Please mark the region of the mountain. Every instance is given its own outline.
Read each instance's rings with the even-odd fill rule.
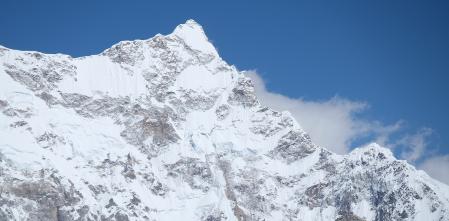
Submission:
[[[404,161],[397,160],[389,150],[374,144],[356,149],[347,155],[338,155],[314,144],[308,135],[288,112],[280,112],[261,105],[255,95],[251,80],[221,59],[199,24],[191,19],[167,35],[157,35],[151,39],[120,42],[98,55],[75,58],[68,55],[21,51],[0,47],[0,220],[60,221],[115,220],[120,221],[143,220],[340,220],[449,220],[449,187],[431,178]]]

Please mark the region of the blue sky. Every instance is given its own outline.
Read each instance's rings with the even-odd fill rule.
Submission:
[[[263,78],[266,93],[275,93],[304,102],[333,105],[329,102],[338,95],[339,102],[347,100],[351,104],[365,104],[364,110],[349,110],[349,119],[379,125],[383,129],[400,124],[394,131],[388,134],[388,144],[395,146],[395,154],[400,156],[403,148],[413,140],[415,135],[423,137],[425,152],[416,162],[423,161],[430,157],[449,155],[449,1],[382,0],[378,1],[253,1],[43,1],[6,0],[0,3],[0,44],[13,49],[34,50],[50,53],[65,53],[76,57],[98,53],[121,40],[146,39],[158,33],[168,34],[178,25],[191,17],[204,27],[209,38],[217,48],[223,59],[243,70],[257,70],[257,77]],[[351,138],[351,147],[379,137],[379,132],[368,132]]]

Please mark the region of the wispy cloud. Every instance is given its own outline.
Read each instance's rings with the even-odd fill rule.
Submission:
[[[417,167],[425,171],[431,176],[447,184],[449,184],[449,177],[448,173],[449,169],[449,155],[445,155],[441,156],[437,156],[431,157],[427,159]]]
[[[376,121],[369,121],[356,116],[370,107],[365,102],[353,101],[342,97],[336,96],[328,100],[320,101],[315,101],[305,100],[301,98],[292,98],[279,94],[268,91],[262,78],[254,71],[248,71],[244,74],[251,78],[255,87],[258,96],[263,104],[277,110],[288,110],[309,134],[314,142],[331,150],[337,153],[343,154],[349,152],[352,143],[357,139],[369,136],[375,136],[379,141],[386,142],[389,136],[400,128],[401,122],[391,125],[385,125]]]
[[[399,158],[405,159],[414,164],[419,168],[424,170],[433,177],[445,183],[449,184],[449,176],[446,175],[449,170],[449,155],[443,156],[432,156],[429,146],[429,137],[432,133],[431,128],[421,128],[416,133],[410,134],[404,134],[400,131],[404,128],[404,121],[400,120],[393,124],[383,124],[382,122],[365,119],[359,115],[370,107],[366,102],[355,101],[345,98],[337,96],[331,98],[327,100],[319,101],[305,100],[301,98],[291,98],[284,95],[271,92],[267,90],[264,80],[258,75],[256,71],[245,71],[245,75],[251,78],[256,90],[256,93],[261,103],[276,110],[288,110],[311,137],[314,142],[330,150],[340,154],[348,153],[353,147],[353,142],[362,139],[369,139],[393,150],[399,153]]]
[[[426,149],[428,149],[428,137],[432,134],[432,130],[429,128],[423,128],[414,134],[410,135],[406,135],[399,140],[395,143],[395,147],[400,146],[404,147],[403,148],[402,152],[401,150],[401,155],[400,157],[409,161],[410,162],[415,162],[420,159],[423,158],[426,153]]]

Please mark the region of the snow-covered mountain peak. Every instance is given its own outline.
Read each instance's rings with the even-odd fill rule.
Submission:
[[[184,40],[186,44],[192,48],[192,49],[200,51],[207,54],[211,54],[215,56],[219,56],[214,46],[209,42],[208,38],[205,33],[202,26],[192,19],[189,19],[183,24],[178,25],[175,29],[171,35],[175,35]]]
[[[201,35],[199,34],[206,36],[206,35],[202,26],[194,20],[192,19],[187,19],[185,23],[181,24],[178,25],[175,29],[173,33],[183,35],[183,32],[188,35],[189,34],[197,32],[195,33],[199,35]]]
[[[54,55],[0,48],[0,220],[90,221],[185,220],[205,220],[210,221],[235,220],[449,220],[449,187],[433,180],[405,162],[396,160],[390,151],[375,144],[357,149],[346,155],[338,155],[316,145],[288,112],[278,112],[264,106],[258,101],[251,80],[221,59],[199,24],[190,20],[176,28],[172,34],[156,36],[147,40],[121,41],[98,55],[76,58],[60,54]]]
[[[373,159],[377,159],[382,160],[386,159],[391,160],[396,160],[391,150],[380,145],[376,143],[371,143],[362,147],[356,148],[349,153],[349,157],[356,159],[362,157],[367,157]]]

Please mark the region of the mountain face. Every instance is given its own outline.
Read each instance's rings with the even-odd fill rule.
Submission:
[[[449,220],[449,187],[437,181],[403,161],[395,159],[390,151],[375,144],[356,149],[347,155],[338,155],[314,144],[288,112],[279,112],[263,106],[257,100],[252,83],[244,74],[222,60],[200,26],[192,19],[174,29],[173,33],[165,36],[159,35],[147,40],[123,41],[97,55],[75,58],[66,55],[19,51],[0,47],[0,220],[58,221],[205,220],[209,221],[230,220],[417,220]]]

